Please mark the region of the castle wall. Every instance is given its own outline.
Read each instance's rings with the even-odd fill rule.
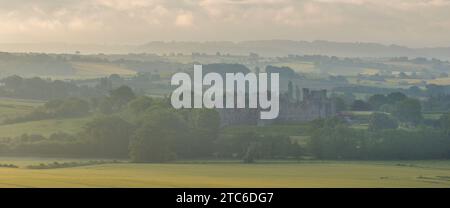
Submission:
[[[288,97],[280,97],[280,109],[278,118],[273,120],[263,120],[259,119],[260,109],[217,109],[221,119],[221,126],[240,125],[267,125],[276,122],[305,122],[321,118],[327,118],[335,115],[335,106],[333,101],[327,97],[326,90],[311,91],[305,88],[303,92],[302,100],[294,101]]]

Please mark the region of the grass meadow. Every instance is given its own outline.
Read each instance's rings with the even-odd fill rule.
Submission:
[[[49,136],[54,133],[62,132],[72,134],[80,132],[85,123],[89,122],[92,117],[87,117],[83,118],[61,119],[50,119],[46,120],[34,121],[19,123],[12,124],[0,125],[0,135],[3,137],[8,137],[12,138],[14,137],[18,137],[24,134],[30,135],[35,134],[45,136]]]
[[[0,168],[0,187],[450,187],[450,161],[409,161],[375,162],[333,161],[263,162],[255,164],[243,164],[236,162],[208,162],[165,164],[135,164],[127,163],[86,166],[69,168],[48,169],[40,170],[28,169],[23,165],[30,164],[35,164],[46,160],[31,159],[29,160],[13,158],[0,158],[1,163],[12,162],[19,164],[19,168]]]

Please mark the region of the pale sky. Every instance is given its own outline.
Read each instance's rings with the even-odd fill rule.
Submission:
[[[450,0],[0,0],[0,43],[31,43],[54,42],[77,43],[138,44],[153,41],[234,41],[279,39],[302,40],[323,40],[353,42],[375,42],[387,44],[398,44],[416,47],[431,46],[450,46]]]

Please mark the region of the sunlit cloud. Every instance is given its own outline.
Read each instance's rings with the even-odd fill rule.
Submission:
[[[50,41],[75,42],[137,43],[155,40],[214,40],[283,39],[306,40],[324,39],[342,41],[359,41],[421,45],[450,45],[450,1],[446,0],[280,0],[110,0],[43,0],[39,1],[27,0],[8,1],[0,0],[0,36],[2,42],[46,42]],[[195,28],[195,30],[186,30],[186,28]]]
[[[178,15],[177,16],[175,22],[176,25],[182,27],[189,27],[193,25],[193,17],[192,13],[183,13]]]

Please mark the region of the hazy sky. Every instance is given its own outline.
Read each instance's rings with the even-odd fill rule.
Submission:
[[[392,43],[413,46],[450,46],[450,0],[0,0],[0,43],[28,42],[108,43],[113,44],[143,43],[156,40],[205,41],[228,40],[233,41],[271,39],[316,40],[378,42],[388,44]]]

